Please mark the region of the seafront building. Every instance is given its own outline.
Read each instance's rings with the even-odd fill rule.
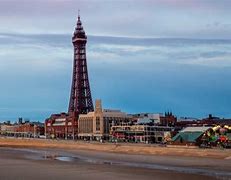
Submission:
[[[160,125],[165,126],[170,126],[174,127],[177,122],[177,117],[172,114],[174,113],[170,112],[166,112],[164,117],[163,115],[160,119]]]
[[[96,100],[95,107],[95,111],[87,113],[88,114],[81,114],[79,115],[78,124],[78,128],[77,132],[74,137],[74,139],[94,140],[109,139],[109,137],[111,126],[116,125],[120,125],[124,123],[128,123],[130,119],[129,118],[126,113],[116,110],[102,109],[102,107],[101,100]],[[61,114],[56,114],[52,115],[46,123],[45,134],[46,138],[52,138],[69,139],[73,139],[73,132],[72,128],[73,128],[71,124],[70,123],[69,125],[67,120],[68,116],[66,113],[59,113]]]
[[[13,135],[15,131],[15,127],[13,125],[9,124],[1,124],[0,128],[1,134],[2,135],[7,135],[5,136],[12,134]]]
[[[151,143],[161,143],[166,142],[170,140],[172,136],[172,132],[174,131],[174,128],[172,127],[156,126],[146,125],[119,125],[115,126],[112,126],[111,128],[110,135],[111,141],[122,142],[132,142]]]
[[[173,137],[170,144],[179,145],[200,145],[202,143],[203,139],[208,138],[212,133],[213,132],[212,127],[208,127],[203,126],[199,127],[187,127],[182,130]]]
[[[217,125],[219,126],[214,126],[208,127],[204,126],[188,127],[185,128],[178,133],[168,142],[169,144],[178,145],[197,146],[204,147],[220,146],[224,148],[231,148],[231,126],[227,125],[223,126]]]
[[[127,124],[131,121],[130,120],[129,116],[125,113],[118,110],[103,109],[102,106],[101,100],[96,100],[95,106],[95,110],[94,112],[90,112],[87,114],[83,114],[79,115],[78,126],[78,138],[80,139],[95,140],[109,140],[110,131],[112,126],[118,125]]]
[[[155,124],[160,124],[161,117],[165,116],[162,114],[164,113],[139,113],[135,114],[128,114],[132,117],[132,121],[135,123],[140,123],[140,124],[149,122]]]
[[[29,137],[27,138],[34,137],[39,137],[43,135],[44,135],[44,123],[38,122],[31,122],[27,120],[23,122],[21,117],[18,122],[13,124],[9,123],[5,123],[1,124],[0,129],[1,136],[2,135],[6,136],[21,137]]]
[[[136,124],[149,124],[165,126],[173,126],[175,125],[177,121],[177,117],[172,114],[174,113],[170,112],[165,112],[164,114],[162,113],[146,113],[130,114],[131,118],[132,116],[132,121]]]
[[[49,118],[50,119],[45,120],[45,137],[48,138],[55,138],[70,139],[74,139],[77,137],[77,122],[73,122],[76,123],[76,124],[71,124],[73,123],[68,115],[68,114],[63,112],[63,113],[56,114],[52,114]]]

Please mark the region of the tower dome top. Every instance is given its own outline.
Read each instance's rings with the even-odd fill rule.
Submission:
[[[77,24],[75,28],[75,30],[73,36],[75,38],[86,38],[86,35],[84,30],[82,24],[80,17],[79,11],[78,10],[78,15]]]

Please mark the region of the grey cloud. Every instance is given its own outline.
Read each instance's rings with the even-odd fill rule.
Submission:
[[[227,57],[231,56],[231,40],[212,40],[190,39],[163,39],[141,38],[130,38],[108,37],[89,36],[88,44],[89,52],[89,56],[93,58],[104,58],[108,61],[114,61],[113,59],[121,60],[130,62],[130,57],[136,56],[136,61],[143,57],[143,61],[144,63],[146,58],[149,62],[150,58],[153,62],[160,61],[171,63],[190,63],[190,60],[194,62],[198,59],[205,58],[205,59],[212,58]],[[4,53],[12,54],[12,50],[16,54],[20,55],[22,53],[29,53],[32,59],[31,59],[30,63],[36,63],[32,61],[33,55],[37,53],[43,53],[38,56],[45,59],[39,63],[51,64],[56,58],[56,67],[59,59],[72,58],[72,46],[70,42],[71,35],[32,35],[2,34],[1,42],[0,45],[2,48],[0,55],[4,56]],[[38,59],[36,54],[33,59]],[[23,56],[18,56],[18,58],[23,59]],[[227,62],[227,66],[230,66],[230,62]],[[8,52],[7,51],[3,50],[8,48]],[[218,62],[216,66],[220,66]],[[11,46],[14,42],[14,47]],[[70,61],[64,60],[68,63]]]
[[[126,36],[153,37],[178,37],[209,38],[213,37],[224,38],[230,38],[230,34],[222,28],[218,31],[216,27],[220,27],[222,23],[227,29],[229,24],[230,14],[230,2],[224,0],[214,1],[183,1],[179,0],[175,1],[171,1],[155,0],[156,1],[142,0],[107,1],[101,0],[71,0],[66,1],[48,0],[49,1],[41,0],[32,1],[26,0],[12,0],[8,1],[2,0],[0,8],[0,17],[1,25],[0,32],[25,33],[72,33],[76,19],[78,9],[80,8],[84,26],[88,33],[98,35]],[[204,33],[204,27],[207,23],[210,28],[206,28]],[[215,24],[210,22],[216,22]]]

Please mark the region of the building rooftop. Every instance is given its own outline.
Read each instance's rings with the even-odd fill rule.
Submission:
[[[201,126],[203,127],[188,127],[184,128],[181,132],[204,132],[213,127],[207,127]]]

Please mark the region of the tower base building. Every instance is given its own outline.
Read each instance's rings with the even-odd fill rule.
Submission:
[[[52,138],[67,139],[75,139],[77,138],[78,130],[78,124],[76,119],[75,121],[75,117],[73,117],[66,113],[62,113],[58,114],[52,114],[45,122],[45,134],[46,138]]]

